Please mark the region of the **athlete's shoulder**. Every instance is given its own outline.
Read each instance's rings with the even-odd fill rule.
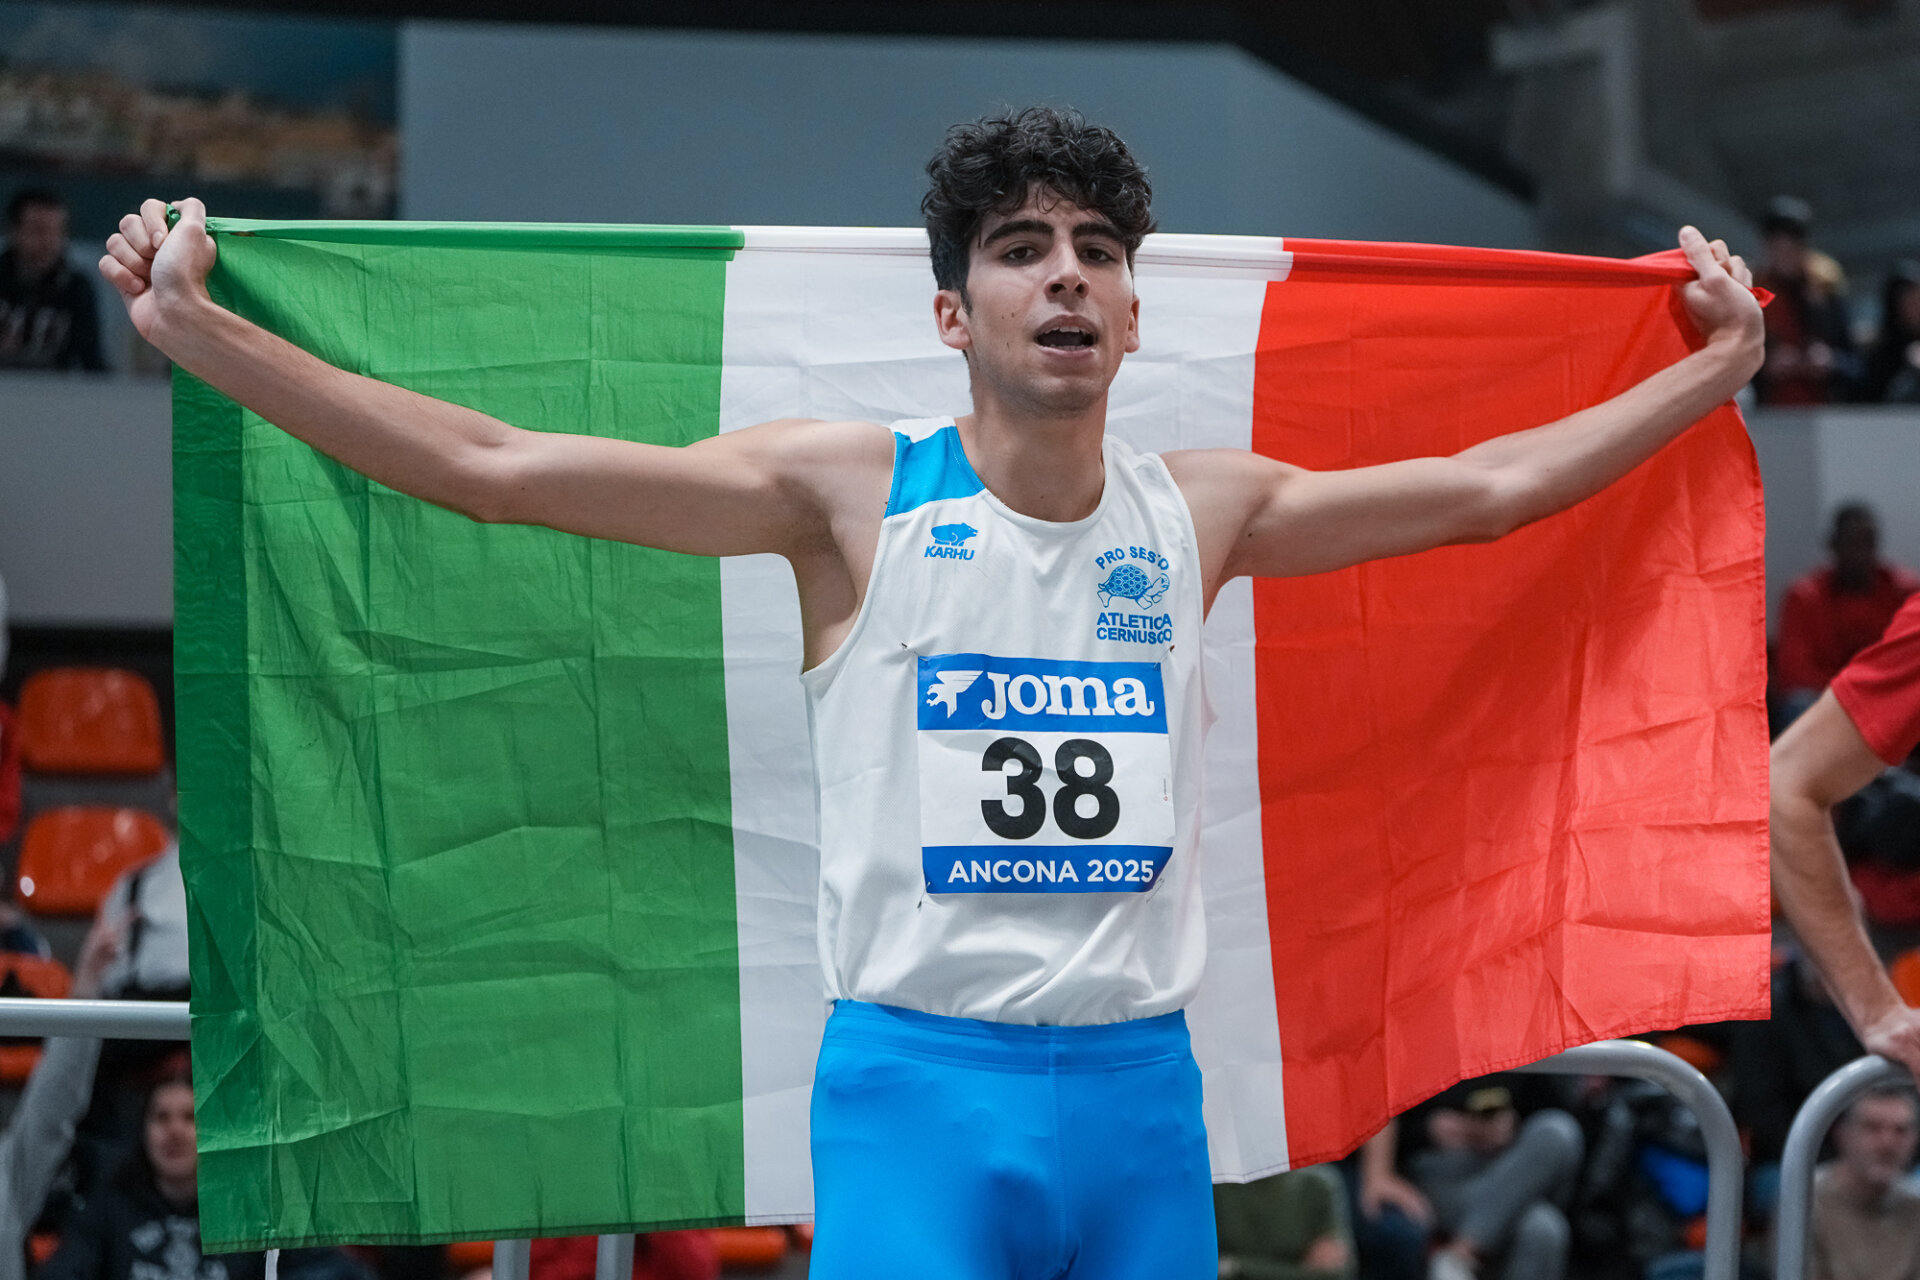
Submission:
[[[729,433],[752,441],[757,447],[801,457],[828,455],[840,460],[865,454],[890,458],[893,445],[891,428],[868,420],[834,420],[798,417],[789,417],[764,422]]]
[[[1246,449],[1224,448],[1207,448],[1169,451],[1159,455],[1189,504],[1213,503],[1238,497],[1251,497],[1298,468]]]
[[[877,515],[887,493],[894,457],[893,435],[888,427],[871,421],[785,418],[735,430],[716,438],[766,472],[772,481],[810,508],[834,520],[870,510]]]

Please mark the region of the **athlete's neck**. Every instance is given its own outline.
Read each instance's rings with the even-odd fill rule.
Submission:
[[[1102,448],[1106,409],[1104,396],[1099,404],[1079,413],[1061,416],[1012,415],[994,412],[990,404],[956,420],[967,458],[989,491],[1010,509],[1036,519],[1065,523],[1088,517],[1099,505],[1105,482]]]

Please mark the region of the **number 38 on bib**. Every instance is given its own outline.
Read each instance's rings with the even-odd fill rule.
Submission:
[[[923,868],[929,893],[1036,892],[1143,892],[1156,882],[1172,853],[1174,830],[1170,745],[1162,677],[1157,663],[1080,662],[951,654],[918,659],[917,735]]]

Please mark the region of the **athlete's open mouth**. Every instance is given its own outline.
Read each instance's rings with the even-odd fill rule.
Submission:
[[[1096,344],[1098,338],[1092,331],[1068,322],[1051,327],[1039,334],[1037,340],[1041,345],[1062,348],[1073,348],[1090,347]]]

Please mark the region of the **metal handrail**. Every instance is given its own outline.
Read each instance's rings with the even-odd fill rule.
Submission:
[[[0,998],[0,1036],[75,1036],[156,1040],[187,1040],[189,1036],[188,1006],[185,1002],[164,1002],[76,999]]]
[[[1815,1162],[1828,1131],[1843,1112],[1864,1093],[1878,1085],[1913,1081],[1906,1068],[1877,1055],[1866,1055],[1837,1070],[1814,1089],[1795,1116],[1784,1146],[1780,1168],[1780,1187],[1776,1221],[1776,1280],[1802,1280],[1807,1272],[1811,1238],[1812,1188]]]
[[[1737,1280],[1740,1258],[1744,1156],[1736,1124],[1722,1096],[1700,1071],[1673,1054],[1641,1041],[1612,1040],[1576,1047],[1517,1070],[1544,1074],[1629,1076],[1660,1084],[1691,1109],[1700,1127],[1708,1158],[1709,1179],[1703,1280]]]

